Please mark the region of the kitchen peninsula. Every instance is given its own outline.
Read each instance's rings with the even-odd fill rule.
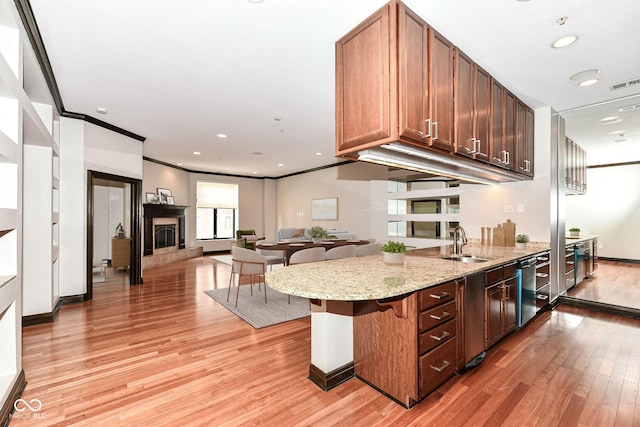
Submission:
[[[465,247],[465,252],[481,258],[482,262],[465,262],[443,259],[447,247],[408,251],[403,265],[386,265],[381,255],[342,259],[290,266],[266,274],[266,284],[277,291],[311,299],[311,361],[308,377],[326,391],[354,375],[383,392],[405,407],[410,407],[444,382],[463,366],[464,342],[465,336],[463,302],[467,278],[477,274],[502,280],[508,266],[515,273],[515,261],[532,257],[549,249],[549,244],[539,244],[520,251],[513,248],[474,245]]]

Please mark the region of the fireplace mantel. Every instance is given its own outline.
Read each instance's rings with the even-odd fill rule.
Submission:
[[[178,218],[178,249],[183,249],[186,247],[185,242],[185,217],[184,212],[187,206],[160,204],[143,204],[144,212],[144,255],[153,255],[153,218]]]

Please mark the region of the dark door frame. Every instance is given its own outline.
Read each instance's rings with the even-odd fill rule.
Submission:
[[[132,243],[129,276],[129,285],[142,284],[142,248],[141,244],[142,238],[142,180],[126,177],[91,170],[87,170],[87,175],[87,252],[86,265],[87,291],[83,300],[91,300],[93,295],[93,274],[92,270],[93,262],[94,206],[93,197],[94,180],[107,180],[131,184],[131,205],[130,226]]]

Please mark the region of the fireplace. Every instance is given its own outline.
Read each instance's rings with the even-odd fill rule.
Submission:
[[[154,251],[159,249],[170,248],[174,248],[176,245],[176,225],[172,224],[155,224],[154,227]]]
[[[185,218],[184,213],[186,206],[155,204],[144,204],[144,255],[150,255],[169,252],[181,249],[185,249]]]

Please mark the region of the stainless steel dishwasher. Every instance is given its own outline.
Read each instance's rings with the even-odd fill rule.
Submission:
[[[464,297],[464,369],[468,369],[477,366],[484,360],[485,354],[484,344],[485,298],[485,273],[481,272],[467,276]]]

